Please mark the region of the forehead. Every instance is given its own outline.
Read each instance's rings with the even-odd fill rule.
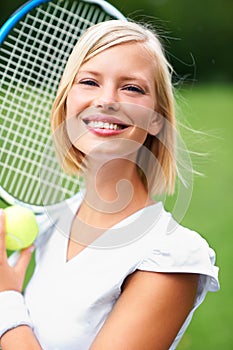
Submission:
[[[124,43],[118,44],[103,50],[96,54],[81,65],[80,70],[87,69],[93,66],[97,67],[102,65],[103,67],[114,69],[115,66],[121,66],[122,70],[125,66],[128,69],[133,68],[131,69],[153,70],[154,66],[152,57],[148,51],[142,43],[138,42],[132,42],[128,43]]]

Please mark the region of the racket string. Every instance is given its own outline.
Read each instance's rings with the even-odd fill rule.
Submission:
[[[73,195],[78,190],[79,181],[63,173],[57,161],[52,144],[49,139],[50,129],[49,117],[52,103],[67,59],[80,34],[92,24],[112,18],[109,14],[96,5],[77,1],[66,0],[57,2],[51,2],[41,5],[26,15],[10,33],[1,48],[0,72],[1,134],[1,173],[0,178],[1,186],[14,197],[22,201],[38,206],[55,203]]]

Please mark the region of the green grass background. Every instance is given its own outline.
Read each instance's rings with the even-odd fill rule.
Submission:
[[[233,153],[233,86],[208,85],[192,87],[181,91],[181,112],[187,120],[191,127],[203,131],[204,135],[197,135],[190,133],[185,133],[186,144],[190,145],[196,150],[208,154],[198,157],[194,157],[194,167],[202,172],[204,176],[194,176],[194,188],[191,203],[187,213],[183,220],[183,224],[200,232],[217,252],[217,264],[220,268],[220,278],[221,290],[216,293],[209,293],[201,307],[197,310],[187,331],[178,347],[178,350],[233,350],[233,334],[232,330],[233,318],[233,284],[232,277],[233,261],[232,257],[233,237],[233,213],[232,209],[233,179],[233,167],[232,163]]]
[[[193,150],[204,153],[201,157],[193,157],[193,163],[196,170],[201,171],[205,176],[194,176],[194,188],[190,205],[183,220],[183,224],[199,232],[206,238],[217,253],[217,264],[220,268],[220,276],[221,290],[216,293],[209,293],[205,301],[195,314],[191,323],[177,350],[233,350],[233,334],[232,330],[233,318],[233,288],[232,275],[233,263],[232,258],[233,236],[232,188],[233,174],[233,168],[232,164],[233,154],[233,86],[215,85],[200,86],[196,85],[183,88],[179,91],[178,103],[181,107],[179,111],[180,118],[186,120],[192,128],[203,131],[203,134],[196,134],[192,132],[184,132],[185,143]],[[29,277],[33,265],[32,264],[28,272]]]

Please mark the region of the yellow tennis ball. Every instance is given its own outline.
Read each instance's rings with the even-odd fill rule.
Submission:
[[[35,215],[30,209],[17,205],[11,206],[4,209],[5,215],[5,226],[6,236],[5,234],[6,248],[9,250],[20,250],[29,246],[33,243],[38,233],[38,226]]]

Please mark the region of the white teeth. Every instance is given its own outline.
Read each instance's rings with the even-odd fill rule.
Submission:
[[[120,130],[121,128],[118,124],[108,123],[109,122],[95,121],[89,121],[87,124],[88,126],[92,128],[105,129],[116,130]]]

